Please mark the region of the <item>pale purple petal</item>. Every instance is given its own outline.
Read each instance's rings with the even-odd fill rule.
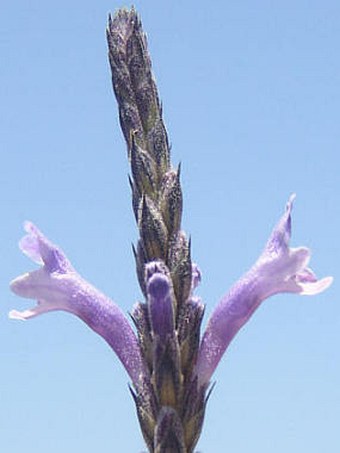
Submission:
[[[310,250],[304,247],[296,248],[289,248],[289,242],[291,234],[291,213],[293,201],[296,196],[292,195],[289,200],[286,207],[286,211],[273,231],[263,252],[253,267],[233,286],[228,294],[224,296],[213,312],[210,318],[200,346],[196,367],[194,372],[202,385],[208,383],[224,352],[239,329],[244,325],[261,303],[265,299],[275,294],[283,292],[298,293],[304,295],[314,295],[326,289],[332,282],[332,277],[328,277],[318,280],[314,274],[307,266],[310,259]]]
[[[11,288],[13,292],[22,297],[37,300],[37,305],[29,309],[22,311],[13,310],[8,314],[11,318],[25,320],[53,310],[62,310],[73,313],[81,319],[92,329],[104,338],[115,352],[125,367],[135,386],[138,386],[145,370],[137,339],[126,317],[117,305],[78,275],[74,270],[63,252],[57,247],[48,241],[38,229],[32,223],[25,223],[25,229],[29,234],[19,243],[24,252],[35,261],[39,261],[39,256],[44,265],[39,269],[23,275],[17,278],[11,282]]]
[[[20,250],[38,264],[43,265],[50,273],[55,271],[61,273],[72,271],[74,270],[64,253],[56,246],[49,241],[32,222],[25,222],[24,227],[25,230],[28,234],[21,239],[19,243]]]
[[[317,279],[315,275],[310,269],[306,268],[304,271],[299,273],[296,277],[296,283],[301,290],[300,294],[305,295],[314,295],[322,292],[330,286],[333,280],[333,277],[326,277],[320,280]]]
[[[19,247],[25,255],[26,255],[35,262],[40,265],[44,264],[42,259],[39,245],[39,241],[36,234],[32,234],[34,226],[29,222],[25,222],[24,227],[25,231],[29,233],[25,236],[19,241]]]
[[[280,219],[278,223],[272,232],[269,238],[265,247],[266,253],[271,255],[280,254],[288,252],[289,247],[289,243],[291,235],[291,213],[293,205],[296,195],[292,194],[287,202],[285,212]]]

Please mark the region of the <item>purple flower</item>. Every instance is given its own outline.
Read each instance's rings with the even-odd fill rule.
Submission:
[[[240,328],[244,325],[263,301],[274,294],[286,292],[297,293],[303,295],[313,295],[321,292],[332,284],[332,277],[328,277],[318,280],[312,271],[307,266],[310,259],[310,250],[304,247],[294,248],[288,247],[291,234],[291,212],[295,195],[292,195],[287,203],[286,210],[270,237],[262,254],[253,266],[231,289],[228,294],[224,296],[211,315],[200,346],[195,372],[199,383],[203,385],[208,383],[214,371],[231,341]]]
[[[79,276],[61,250],[50,242],[31,222],[25,222],[25,229],[28,234],[19,243],[21,250],[33,260],[41,266],[39,269],[20,276],[11,282],[11,288],[13,292],[22,297],[37,300],[37,305],[29,309],[22,311],[12,310],[9,314],[9,318],[25,320],[50,311],[63,310],[75,314],[81,319],[92,329],[104,338],[118,356],[136,388],[141,381],[145,370],[143,361],[136,336],[124,314],[116,304]]]

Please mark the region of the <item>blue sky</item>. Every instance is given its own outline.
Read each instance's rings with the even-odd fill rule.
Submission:
[[[177,1],[150,1],[135,1],[146,30],[172,148],[173,164],[181,161],[184,196],[184,229],[191,235],[193,257],[202,270],[203,280],[198,292],[206,303],[207,316],[228,287],[254,263],[291,192],[298,193],[293,213],[293,246],[308,245],[313,251],[311,266],[320,277],[332,274],[336,278],[330,290],[311,298],[283,294],[267,301],[235,339],[215,374],[217,384],[209,402],[205,424],[198,450],[204,453],[269,453],[337,451],[340,413],[340,291],[338,286],[340,213],[339,206],[340,5],[337,1]],[[25,323],[7,320],[8,310],[30,305],[9,292],[8,281],[35,266],[17,249],[24,219],[33,220],[49,238],[62,247],[79,272],[118,303],[127,312],[140,297],[130,245],[138,237],[131,209],[126,150],[119,127],[106,53],[105,30],[107,13],[125,5],[115,1],[5,1],[1,3],[0,68],[1,229],[0,330],[0,450],[7,453],[112,452],[141,452],[144,447],[127,384],[127,375],[107,345],[77,319],[63,313],[52,313]]]

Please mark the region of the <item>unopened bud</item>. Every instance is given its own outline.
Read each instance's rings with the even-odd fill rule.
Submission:
[[[146,269],[146,282],[148,298],[148,305],[152,330],[154,335],[157,335],[164,340],[168,335],[174,335],[174,322],[173,303],[174,296],[170,276],[166,275],[166,271],[161,268],[166,266],[162,263],[152,262],[147,264]]]

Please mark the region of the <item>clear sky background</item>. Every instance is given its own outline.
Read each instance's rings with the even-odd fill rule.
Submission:
[[[172,147],[173,164],[182,163],[182,180],[185,200],[183,226],[192,239],[193,257],[203,272],[203,281],[197,292],[205,299],[207,316],[232,283],[250,267],[260,253],[291,192],[298,193],[293,213],[293,246],[308,245],[313,251],[311,266],[319,276],[334,275],[334,285],[324,293],[311,298],[283,294],[266,301],[233,342],[214,376],[217,383],[209,402],[203,433],[197,449],[204,453],[270,453],[339,451],[340,377],[339,203],[340,7],[338,0],[235,1],[135,1],[148,35],[150,49]],[[31,303],[9,293],[8,281],[35,266],[17,249],[24,219],[33,220],[51,240],[60,245],[79,272],[118,303],[126,313],[141,296],[136,280],[130,244],[138,237],[131,208],[126,149],[118,123],[116,103],[112,92],[105,37],[106,14],[125,4],[117,1],[74,1],[2,0],[1,5],[0,50],[0,136],[1,158],[0,189],[1,212],[0,347],[0,451],[5,453],[140,452],[145,449],[128,389],[128,376],[106,343],[76,318],[64,313],[51,313],[24,323],[7,319],[8,310],[28,307]]]

